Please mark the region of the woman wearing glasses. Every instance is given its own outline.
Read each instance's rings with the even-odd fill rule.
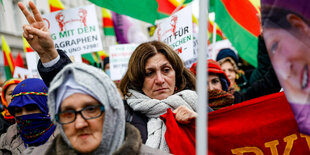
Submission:
[[[127,153],[132,154],[149,153],[151,154],[159,152],[142,144],[142,140],[138,130],[133,126],[125,122],[125,115],[123,103],[116,87],[111,79],[103,72],[97,68],[83,64],[68,64],[63,70],[58,73],[51,83],[49,91],[48,103],[51,114],[52,120],[55,120],[60,130],[60,134],[55,138],[53,142],[46,150],[45,154],[96,154],[123,154]],[[32,154],[44,154],[43,152],[32,151]]]
[[[41,79],[26,79],[18,84],[15,88],[12,93],[12,100],[8,108],[9,112],[15,117],[16,121],[15,125],[11,125],[6,133],[1,135],[0,140],[0,154],[22,154],[27,147],[29,151],[34,147],[40,147],[50,141],[56,136],[57,132],[55,132],[56,127],[50,119],[48,112],[47,99],[47,93],[48,89],[44,83]]]

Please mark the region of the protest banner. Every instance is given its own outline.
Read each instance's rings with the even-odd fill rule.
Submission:
[[[94,5],[82,7],[64,10],[62,10],[44,15],[43,14],[43,19],[45,23],[49,29],[56,48],[57,49],[61,49],[65,51],[68,56],[79,54],[87,53],[102,50],[102,45],[99,28],[98,27],[98,23]]]
[[[161,21],[158,25],[154,33],[154,39],[165,42],[165,43],[169,45],[176,51],[183,61],[184,62],[185,62],[194,58],[193,45],[193,34],[192,15],[192,11],[191,6],[187,6],[181,10],[176,13],[172,15],[168,18]],[[189,68],[191,64],[190,63],[186,63],[186,67]]]
[[[120,44],[122,45],[118,45],[110,46],[109,51],[110,55],[109,60],[110,58],[110,65],[111,79],[114,80],[120,80],[126,72],[128,67],[128,63],[131,55],[135,49],[138,45],[134,44]]]
[[[300,133],[291,108],[283,92],[257,98],[231,106],[223,108],[208,114],[209,119],[208,124],[208,155],[224,155],[228,154],[237,155],[246,155],[250,154],[263,155],[274,155],[283,154],[302,155],[310,153],[310,136]],[[197,143],[195,137],[195,130],[196,126],[194,121],[188,124],[177,123],[172,113],[168,113],[162,116],[168,129],[165,134],[166,141],[172,154],[195,154],[195,146]]]

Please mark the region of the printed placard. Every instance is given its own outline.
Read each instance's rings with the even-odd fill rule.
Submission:
[[[138,45],[136,44],[120,44],[122,45],[118,45],[110,46],[109,50],[110,54],[110,65],[111,79],[114,80],[121,80],[121,79],[126,72],[128,67],[128,63],[132,53]]]
[[[55,46],[57,49],[61,49],[65,51],[68,56],[79,54],[87,53],[102,50],[102,45],[98,23],[94,4],[89,6],[81,7],[71,9],[63,10],[43,15],[45,24],[46,24],[50,31],[52,39],[54,40]]]
[[[171,46],[178,54],[184,62],[185,62],[194,58],[193,43],[193,34],[192,15],[192,11],[191,6],[187,6],[187,7],[170,16],[169,18],[165,19],[160,23],[156,29],[154,34],[154,38],[157,40],[162,41]]]

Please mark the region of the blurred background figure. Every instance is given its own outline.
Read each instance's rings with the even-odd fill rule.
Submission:
[[[240,77],[242,77],[241,73],[239,72],[238,65],[239,58],[238,57],[233,50],[229,49],[230,48],[226,48],[220,50],[216,58],[216,61],[220,63],[221,68],[225,73],[229,79],[231,84],[230,87],[232,89],[235,91],[240,91],[240,88],[236,82]],[[246,82],[245,80],[244,82]]]
[[[8,107],[11,102],[11,98],[13,91],[17,85],[17,84],[21,82],[21,80],[19,79],[11,79],[7,81],[6,81],[3,86],[2,88],[1,95],[1,99],[3,110],[1,113],[0,118],[0,134],[4,133],[6,132],[8,127],[16,122],[14,116],[9,113],[8,108]]]
[[[110,70],[110,64],[109,57],[105,57],[107,58],[104,58],[103,63],[103,68],[105,73],[110,77],[111,77]]]
[[[262,78],[256,81],[243,92],[233,91],[229,91],[230,81],[226,74],[221,68],[218,62],[214,60],[210,59],[208,61],[208,81],[209,106],[215,110],[251,99],[265,95],[278,92],[280,91],[281,87],[273,70],[269,72]],[[196,76],[196,63],[194,63],[190,69]]]

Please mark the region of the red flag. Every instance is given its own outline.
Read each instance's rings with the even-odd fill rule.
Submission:
[[[24,66],[24,62],[20,52],[18,52],[18,54],[15,59],[15,66],[16,66],[20,67],[25,68]]]
[[[266,154],[293,154],[299,155],[310,154],[310,137],[299,132],[298,127],[290,106],[283,92],[254,99],[228,107],[209,113],[208,130],[208,154],[213,155],[217,155],[234,154],[238,155],[251,154],[261,155]],[[170,115],[165,121],[167,129],[165,137],[170,150],[173,154],[185,154],[182,152],[190,151],[190,154],[195,154],[194,146],[196,142],[193,138],[195,134],[195,121],[187,126],[175,123],[174,117]],[[184,145],[187,141],[186,147],[175,148],[170,146]]]

